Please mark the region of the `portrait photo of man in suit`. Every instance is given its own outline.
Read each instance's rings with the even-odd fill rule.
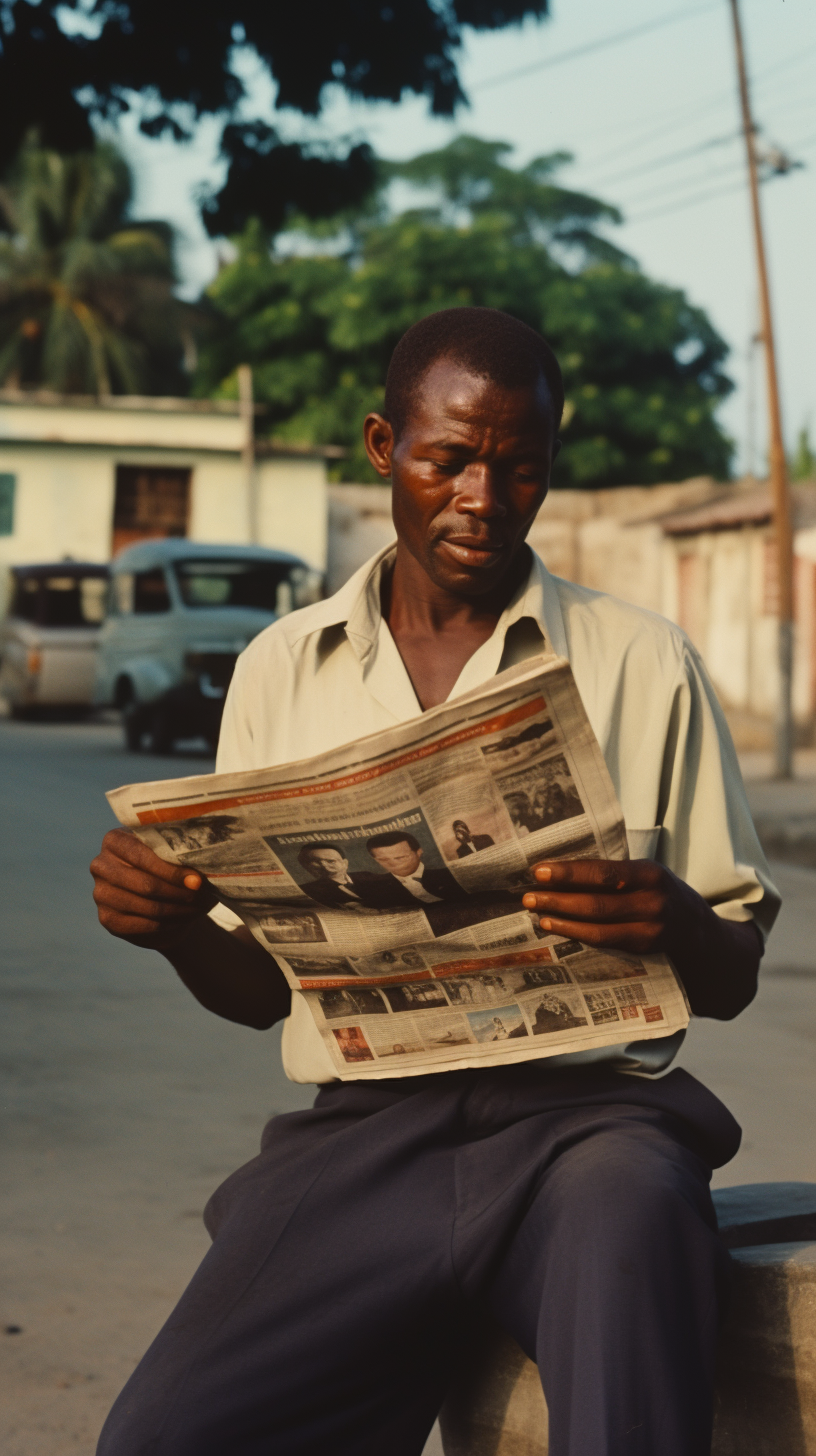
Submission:
[[[367,904],[375,904],[380,908],[393,908],[466,899],[466,894],[447,868],[426,866],[423,859],[423,849],[418,839],[410,833],[394,830],[375,835],[367,840],[366,849],[384,873],[373,875],[359,891]]]
[[[369,871],[349,871],[349,862],[341,848],[334,844],[327,842],[306,844],[297,854],[298,862],[312,877],[312,881],[301,886],[312,898],[327,906],[335,908],[346,907],[358,908],[362,905],[370,906],[371,902],[365,893],[369,883],[382,877]]]
[[[455,820],[452,824],[452,830],[458,842],[456,853],[458,858],[462,858],[491,846],[496,842],[489,834],[473,834],[466,822],[462,820]]]

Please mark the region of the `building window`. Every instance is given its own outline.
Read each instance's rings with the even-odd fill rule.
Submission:
[[[16,476],[8,473],[0,473],[0,536],[8,536],[13,534],[14,528],[14,512],[16,481]]]
[[[119,465],[116,469],[116,476],[112,547],[114,553],[137,541],[154,538],[187,536],[191,472],[188,468]]]

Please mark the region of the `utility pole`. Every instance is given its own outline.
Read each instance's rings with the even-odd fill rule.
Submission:
[[[253,384],[252,369],[250,365],[243,364],[238,367],[239,410],[244,429],[244,439],[242,447],[242,462],[244,467],[248,525],[249,544],[256,545],[259,541],[258,501],[257,496],[257,477],[255,464],[254,413]]]
[[[778,696],[776,722],[775,769],[777,778],[790,779],[793,775],[793,724],[792,701],[793,651],[793,540],[790,497],[784,448],[769,285],[760,205],[755,126],[752,117],[738,0],[729,0],[733,22],[743,130],[746,148],[759,285],[760,333],[765,353],[770,438],[769,459],[778,580]]]

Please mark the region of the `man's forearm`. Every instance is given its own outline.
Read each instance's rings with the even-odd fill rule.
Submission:
[[[190,923],[188,928],[160,952],[168,959],[185,985],[205,1008],[226,1019],[259,1029],[266,1029],[289,1014],[291,993],[283,975],[276,963],[244,928],[231,932],[224,929],[207,916],[201,916]]]
[[[694,1015],[726,1020],[734,1018],[754,999],[763,947],[762,939],[753,921],[735,922],[724,920],[712,913],[705,926],[695,927],[696,933],[684,937],[676,950],[669,952],[684,985]]]

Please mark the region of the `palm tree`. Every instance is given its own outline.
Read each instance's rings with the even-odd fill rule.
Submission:
[[[107,395],[114,393],[186,393],[185,356],[191,352],[193,310],[174,297],[173,234],[167,223],[131,221],[127,216],[132,190],[129,166],[113,146],[100,142],[93,151],[65,157],[28,141],[5,184],[0,191],[0,273],[0,387],[52,389],[64,393]]]

